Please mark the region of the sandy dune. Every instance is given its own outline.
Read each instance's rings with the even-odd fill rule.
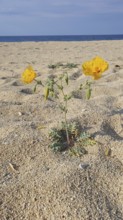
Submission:
[[[14,43],[0,43],[0,185],[0,220],[59,220],[63,219],[70,220],[123,220],[123,40],[119,41],[72,42],[36,42]],[[63,72],[62,68],[52,70],[48,68],[48,64],[56,64],[57,62],[68,63],[77,63],[78,67],[67,70],[70,78],[69,87],[66,92],[70,92],[77,89],[79,85],[86,77],[82,75],[81,66],[83,62],[98,55],[105,59],[109,64],[109,69],[105,72],[100,80],[94,81],[92,95],[89,101],[85,100],[82,94],[71,99],[69,105],[68,120],[77,121],[81,124],[82,130],[91,134],[98,143],[93,146],[87,146],[88,153],[82,157],[71,156],[67,153],[54,154],[48,146],[49,145],[48,132],[50,128],[56,126],[60,123],[62,116],[57,104],[51,100],[44,102],[43,93],[39,86],[35,95],[32,91],[34,84],[24,85],[20,80],[21,74],[30,63],[43,81],[49,76],[59,74]],[[111,150],[111,156],[105,156],[105,150],[108,146]],[[80,164],[88,164],[87,168],[80,168]],[[44,129],[37,129],[44,124]]]

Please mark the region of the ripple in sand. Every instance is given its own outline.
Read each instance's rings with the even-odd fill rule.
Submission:
[[[28,95],[33,94],[33,93],[32,89],[26,88],[27,89],[22,89],[20,92]]]
[[[114,73],[119,71],[119,70],[123,68],[123,67],[117,64],[116,64],[114,68],[113,67],[113,71]]]
[[[2,80],[4,80],[8,77],[1,77]]]
[[[78,72],[74,72],[70,77],[70,80],[75,80],[79,78],[79,77],[83,75],[82,74],[80,71],[76,71]]]
[[[21,83],[18,81],[14,81],[12,84],[12,86],[21,86]]]

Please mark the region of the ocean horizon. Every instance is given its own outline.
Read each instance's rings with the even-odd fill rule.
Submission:
[[[116,34],[112,35],[44,35],[38,36],[40,35],[36,36],[0,36],[0,42],[25,42],[32,41],[36,42],[51,41],[92,41],[109,40],[123,40],[123,34],[115,35]]]

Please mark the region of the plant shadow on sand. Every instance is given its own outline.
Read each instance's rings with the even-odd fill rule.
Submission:
[[[118,134],[116,132],[108,123],[104,123],[102,126],[102,127],[101,131],[100,131],[93,133],[93,137],[97,137],[95,136],[98,135],[102,136],[102,137],[106,135],[107,137],[107,135],[111,137],[112,139],[121,141],[122,139],[123,141],[123,137],[122,137]]]

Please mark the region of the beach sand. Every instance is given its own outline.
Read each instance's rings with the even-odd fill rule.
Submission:
[[[63,219],[68,220],[119,220],[123,219],[123,40],[119,41],[104,41],[82,42],[32,42],[10,43],[0,43],[0,220],[59,220]],[[88,132],[96,140],[96,144],[92,146],[87,146],[88,154],[81,156],[83,157],[70,156],[68,152],[55,154],[48,146],[49,142],[48,133],[50,128],[58,126],[63,118],[57,104],[51,100],[44,101],[43,92],[40,86],[34,95],[33,91],[34,83],[26,85],[21,82],[20,77],[25,68],[30,64],[38,74],[38,79],[46,80],[47,77],[60,74],[67,70],[70,80],[67,92],[75,91],[86,78],[82,73],[81,66],[83,62],[99,55],[109,63],[109,69],[104,73],[102,78],[94,82],[92,87],[92,96],[90,100],[86,100],[82,94],[78,97],[74,97],[69,101],[68,121],[78,121],[81,125],[82,131]],[[79,65],[75,68],[69,69],[58,68],[54,70],[48,68],[48,65],[59,63],[74,63]],[[111,148],[111,155],[107,156],[105,153],[107,148]]]

